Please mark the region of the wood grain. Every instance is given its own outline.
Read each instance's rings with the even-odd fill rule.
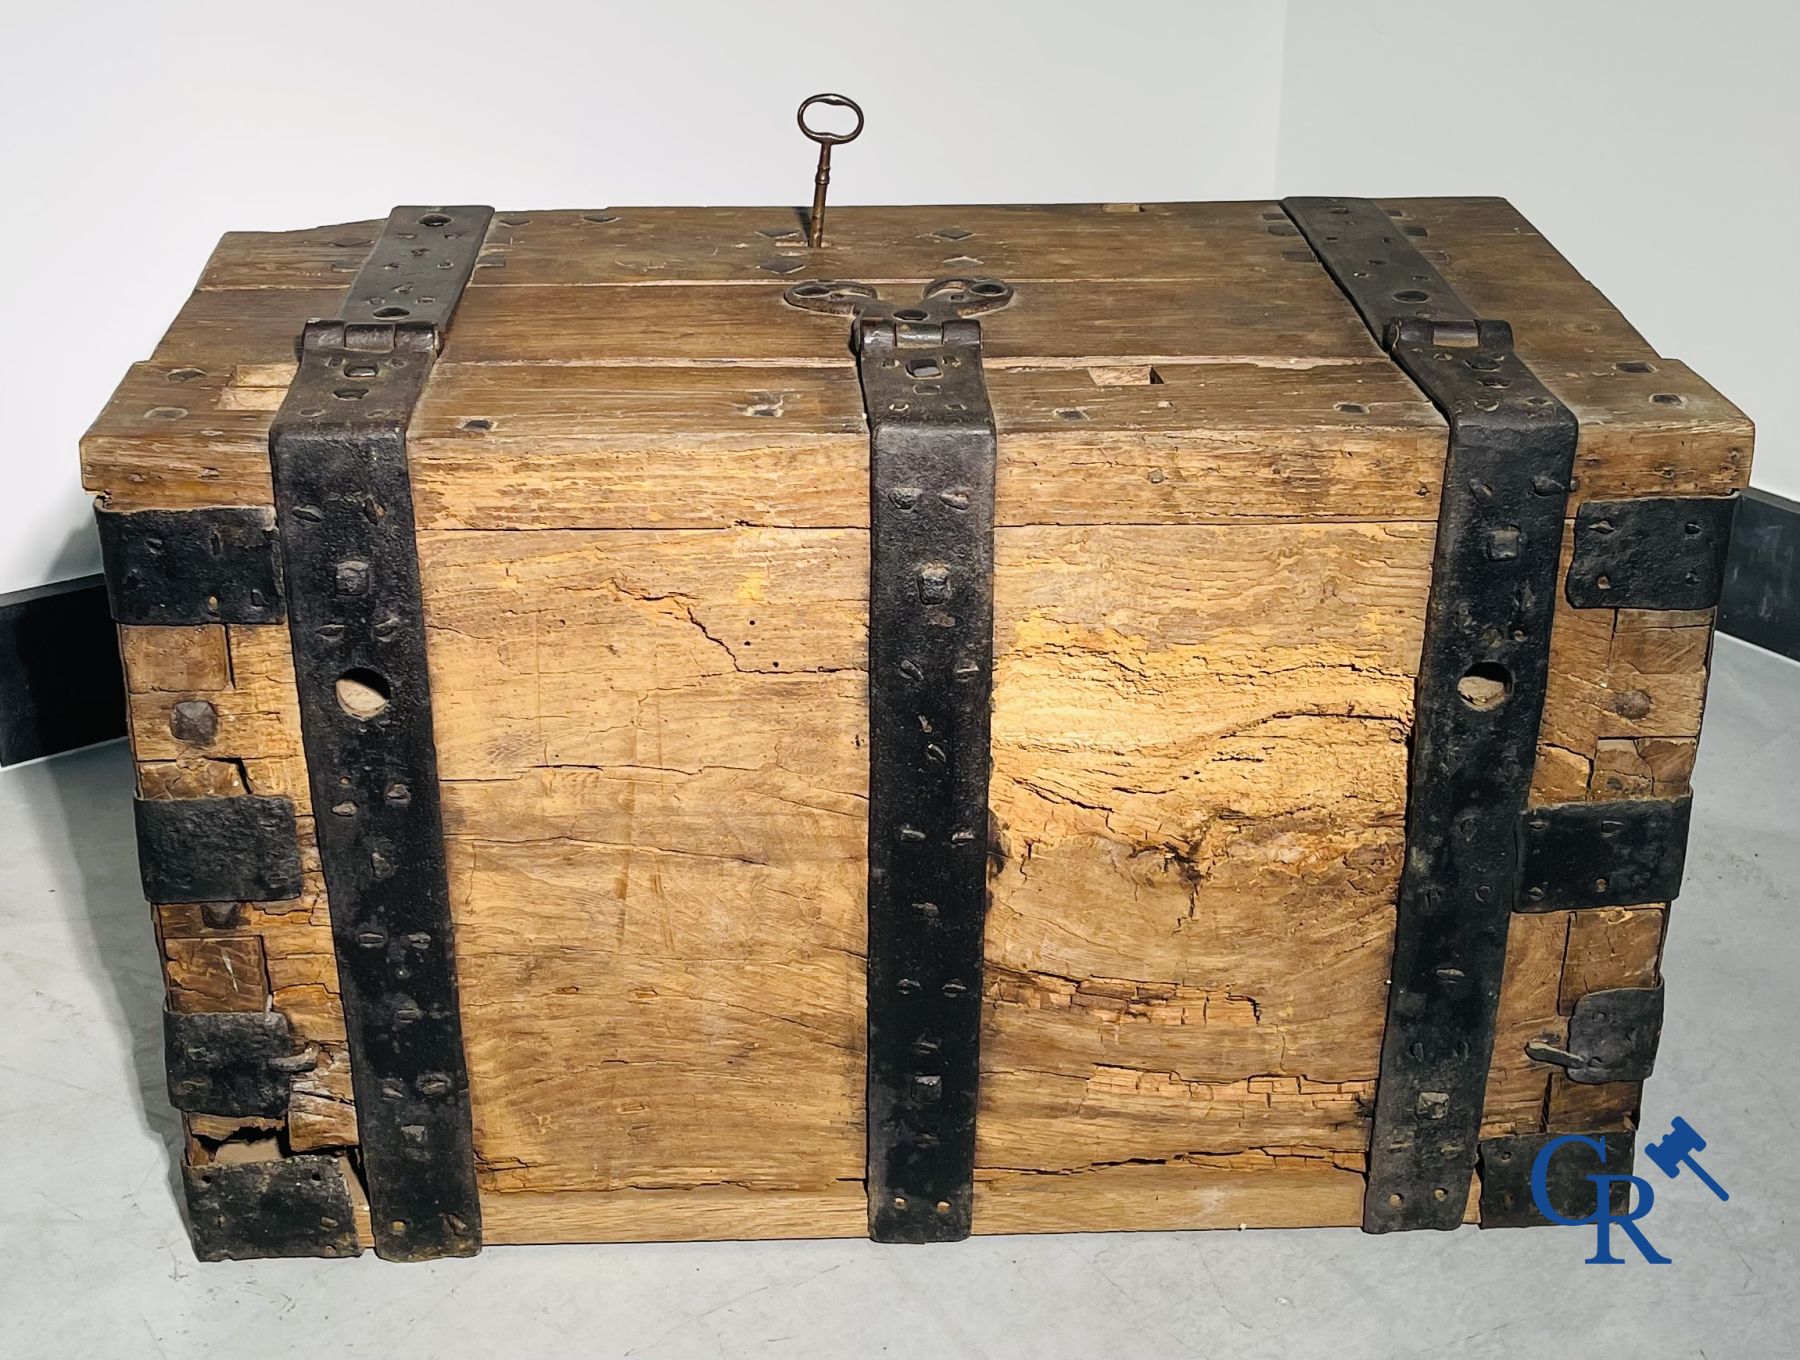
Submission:
[[[852,368],[675,369],[443,364],[437,368],[409,438],[421,528],[705,527],[733,523],[821,527],[866,525],[866,441]],[[1002,523],[1199,522],[1262,518],[1435,519],[1445,435],[1440,417],[1390,365],[1361,363],[1288,370],[1237,364],[1156,364],[1157,384],[1120,385],[1094,379],[1095,369],[995,370],[988,379],[1001,434],[998,514]],[[117,507],[271,503],[266,431],[291,369],[253,376],[276,386],[191,385],[182,395],[192,408],[162,408],[164,369],[141,364],[83,444],[88,485]],[[1563,380],[1562,394],[1585,420],[1574,500],[1645,494],[1729,494],[1748,474],[1749,427],[1721,397],[1687,371],[1668,364],[1657,374],[1606,372]],[[1679,409],[1652,400],[1667,388],[1685,396]],[[174,420],[148,412],[186,410]]]
[[[827,249],[805,253],[787,208],[501,213],[408,437],[486,1234],[491,1242],[861,1235],[867,438],[844,322],[787,308],[782,289],[809,274],[870,278],[898,297],[945,273],[987,272],[1019,285],[1017,304],[984,320],[987,375],[1000,434],[992,858],[976,1201],[977,1232],[1358,1222],[1404,828],[1406,749],[1446,438],[1442,419],[1387,361],[1273,203],[835,210]],[[192,1128],[196,1157],[348,1148],[356,1135],[324,892],[314,853],[285,628],[122,629],[140,786],[147,796],[283,792],[301,807],[307,887],[292,903],[242,904],[225,927],[185,904],[156,911],[177,1004],[249,1005],[264,993],[324,1055],[280,1125]],[[271,503],[266,442],[305,319],[333,313],[374,224],[228,236],[153,357],[130,372],[82,444],[84,481],[117,508]],[[1749,475],[1750,423],[1687,367],[1661,356],[1514,209],[1499,200],[1419,199],[1385,205],[1479,313],[1511,321],[1522,353],[1582,421],[1573,498],[1730,493]],[[1703,708],[1712,615],[1557,609],[1535,802],[1685,792]],[[1636,1116],[1636,1086],[1579,1087],[1523,1055],[1530,1039],[1558,1037],[1584,991],[1654,979],[1667,910],[1521,915],[1512,929],[1483,1128],[1490,1133],[1621,1125]],[[214,736],[176,735],[175,705],[212,704]]]
[[[1057,281],[1278,279],[1294,263],[1284,215],[1271,202],[1136,204],[1123,213],[1104,205],[835,206],[823,249],[806,249],[798,209],[775,207],[672,208],[642,207],[497,213],[471,287],[504,290],[532,286],[571,286],[786,283],[811,277],[913,282],[972,273],[1018,280]],[[291,232],[227,234],[208,263],[199,286],[204,289],[343,287],[360,263],[380,223],[363,222]]]
[[[484,1183],[497,1190],[627,1190],[724,1182],[790,1191],[861,1174],[864,755],[859,751],[866,546],[860,531],[740,530],[421,534],[420,542],[462,981]],[[1237,1154],[1355,1159],[1366,1137],[1399,843],[1403,747],[1432,535],[1413,525],[1003,529],[998,536],[994,807],[1003,846],[989,933],[989,1007],[981,1156],[984,1168],[1072,1171],[1101,1161]],[[568,1063],[571,1051],[607,1055],[597,1068]],[[746,1110],[766,1134],[742,1138]]]

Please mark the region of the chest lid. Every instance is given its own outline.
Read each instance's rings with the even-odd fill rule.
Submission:
[[[856,279],[897,300],[950,273],[995,276],[1014,288],[1012,304],[982,318],[984,362],[1000,437],[999,524],[1335,518],[1430,521],[1437,511],[1444,442],[1443,418],[1383,353],[1351,304],[1276,203],[834,207],[825,246],[808,248],[800,214],[786,208],[633,208],[497,213],[408,437],[421,528],[699,526],[729,523],[853,526],[866,523],[866,429],[845,320],[792,307],[784,293],[805,278]],[[301,231],[227,234],[152,359],[134,369],[84,442],[88,485],[118,507],[269,503],[267,428],[294,371],[294,341],[308,318],[333,315],[380,226],[369,221]],[[1748,422],[1684,365],[1664,358],[1512,207],[1499,199],[1389,200],[1384,208],[1475,310],[1511,322],[1519,354],[1583,423],[1575,498],[1726,493],[1744,480]]]

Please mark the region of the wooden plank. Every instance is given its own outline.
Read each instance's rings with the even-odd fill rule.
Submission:
[[[171,375],[195,369],[210,377],[239,364],[293,364],[299,335],[308,319],[337,315],[348,281],[324,288],[271,290],[249,289],[220,292],[196,290],[149,357],[151,363],[162,365],[166,379],[187,386]]]
[[[701,527],[735,523],[833,526],[866,524],[866,439],[853,369],[689,369],[439,365],[411,439],[415,498],[422,528]],[[1386,362],[1284,371],[1241,365],[1159,365],[1155,384],[1097,382],[1091,370],[993,372],[989,381],[1001,432],[1001,523],[1196,522],[1267,518],[1434,519],[1444,450],[1441,419]],[[162,370],[144,364],[83,444],[87,484],[116,507],[269,503],[266,409],[209,410],[201,393],[261,391],[276,404],[281,390],[194,386],[188,419],[148,417]],[[1584,434],[1575,504],[1587,496],[1731,492],[1747,473],[1748,427],[1704,384],[1664,372],[1648,381],[1685,391],[1685,408],[1659,406],[1642,391]],[[1617,374],[1571,384],[1583,420],[1646,375]]]
[[[1112,280],[1217,278],[1287,272],[1294,243],[1273,229],[1286,219],[1272,202],[1119,205],[838,206],[831,211],[829,239],[820,250],[806,249],[795,209],[775,207],[666,208],[643,207],[498,213],[471,287],[787,282],[807,278],[923,281],[971,272],[1014,280]],[[365,222],[289,232],[227,234],[215,251],[200,282],[203,289],[339,287],[357,268],[379,223]]]
[[[262,940],[255,935],[217,936],[167,939],[163,945],[170,1008],[178,1012],[263,1011],[269,992]]]
[[[1749,482],[1753,427],[1740,411],[1688,367],[1673,360],[1657,359],[1642,372],[1625,370],[1611,364],[1590,370],[1538,370],[1545,384],[1574,411],[1581,424],[1571,508],[1586,500],[1640,496],[1729,495]]]
[[[1400,198],[1381,201],[1416,246],[1434,263],[1477,315],[1510,321],[1520,353],[1555,392],[1551,373],[1562,363],[1603,357],[1607,362],[1653,359],[1656,353],[1620,313],[1512,205],[1499,198]]]
[[[237,796],[249,792],[243,766],[234,759],[188,758],[166,761],[139,761],[137,768],[138,795],[145,798],[201,798]]]
[[[1241,1169],[1224,1159],[1141,1166],[1127,1163],[1075,1175],[1012,1175],[978,1179],[975,1186],[975,1231],[982,1234],[1009,1233],[1262,1227],[1351,1226],[1360,1223],[1364,1179],[1356,1167],[1339,1168],[1326,1161],[1283,1155],[1269,1158],[1263,1168]]]
[[[1626,798],[1664,798],[1688,795],[1697,746],[1697,738],[1606,738],[1597,739],[1593,775],[1588,792],[1591,799]]]
[[[860,1238],[867,1232],[867,1204],[859,1173],[857,1181],[810,1188],[757,1188],[734,1185],[712,1185],[691,1189],[630,1189],[602,1192],[505,1192],[483,1187],[481,1194],[484,1240],[488,1244],[530,1244],[645,1241],[662,1242],[763,1239]]]
[[[293,1081],[286,1123],[290,1150],[296,1153],[314,1152],[330,1148],[353,1147],[358,1143],[348,1052],[342,1045],[321,1044],[318,1064],[310,1071],[297,1075]]]
[[[975,1183],[975,1231],[979,1234],[1206,1228],[1352,1226],[1360,1222],[1363,1179],[1359,1171],[1322,1162],[1300,1166],[1298,1158],[1272,1158],[1248,1168],[1219,1157],[1158,1166],[1126,1164],[1074,1175],[984,1174]],[[818,1188],[753,1190],[729,1185],[683,1190],[524,1193],[483,1190],[482,1201],[485,1239],[492,1244],[862,1237],[866,1231],[866,1203],[860,1182]]]
[[[280,625],[232,625],[229,629],[228,683],[220,688],[149,689],[140,681],[129,682],[128,719],[135,754],[140,762],[230,761],[238,765],[250,792],[288,797],[304,816],[310,809],[287,627]],[[201,635],[191,646],[203,647],[210,662],[215,644],[209,634],[216,631],[223,642],[226,629],[128,629],[132,632],[173,634],[191,631]],[[210,715],[209,728],[178,720],[178,708]],[[164,659],[151,653],[157,677],[167,680],[169,668]]]
[[[1119,282],[1100,287],[1080,281],[1020,285],[1012,305],[982,317],[984,365],[993,367],[1104,362],[1255,361],[1278,367],[1304,367],[1320,361],[1374,359],[1380,352],[1341,295],[1318,288],[1281,288],[1247,280]],[[846,318],[800,310],[782,302],[783,284],[764,285],[695,285],[677,289],[596,290],[562,285],[525,289],[472,289],[465,295],[444,353],[450,363],[842,365],[848,348]]]
[[[1711,623],[1665,625],[1654,614],[1638,611],[1620,611],[1612,640],[1607,678],[1610,700],[1597,720],[1598,738],[1650,737],[1697,738],[1701,725],[1712,636]]]
[[[1590,784],[1598,731],[1598,713],[1608,701],[1607,681],[1616,611],[1596,609],[1575,609],[1559,599],[1552,621],[1549,671],[1530,800],[1532,804],[1582,801]],[[1566,520],[1557,581],[1565,578],[1574,547],[1574,520]]]
[[[1482,1116],[1482,1138],[1540,1131],[1551,1069],[1527,1057],[1526,1044],[1559,1027],[1558,1004],[1561,971],[1572,912],[1514,913],[1508,931],[1506,962],[1496,1020],[1495,1040]]]
[[[429,449],[437,439],[491,446],[513,440],[555,449],[611,439],[698,441],[741,433],[768,440],[794,435],[867,437],[855,367],[847,354],[826,368],[754,366],[745,369],[446,364],[438,368],[410,432],[416,448]],[[1197,431],[1305,440],[1417,438],[1442,442],[1443,422],[1406,379],[1383,359],[1289,368],[1234,364],[1110,365],[1041,369],[997,368],[986,374],[1001,436],[1068,435],[1094,430],[1159,438]],[[1120,371],[1146,376],[1130,383],[1117,381]]]
[[[666,370],[450,365],[427,397],[413,441],[416,502],[428,527],[673,527],[752,523],[862,527],[867,523],[867,438],[853,369]],[[998,522],[1181,522],[1260,517],[1418,518],[1435,498],[1442,443],[1441,421],[1388,366],[1361,364],[1292,371],[1205,365],[1161,366],[1156,384],[1102,385],[1086,370],[990,373],[989,385],[1001,431]]]
[[[226,689],[229,684],[229,667],[224,626],[160,627],[122,625],[119,629],[121,651],[128,687],[134,693],[173,692],[198,693]]]

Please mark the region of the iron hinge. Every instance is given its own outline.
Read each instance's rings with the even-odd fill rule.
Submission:
[[[1569,1020],[1566,1044],[1559,1046],[1544,1038],[1527,1043],[1526,1052],[1532,1059],[1562,1068],[1570,1080],[1583,1084],[1646,1080],[1651,1075],[1660,1041],[1664,1015],[1664,991],[1660,985],[1653,988],[1613,988],[1587,993],[1578,999]]]
[[[244,1012],[182,1012],[164,1010],[165,1059],[170,1103],[184,1112],[231,1117],[282,1118],[286,1113],[293,1076],[314,1069],[320,1053],[316,1045],[296,1043],[286,1016],[276,1011]]]
[[[1691,797],[1621,800],[1545,805],[1529,809],[1520,819],[1521,875],[1515,909],[1528,912],[1666,903],[1678,896],[1683,876],[1691,812]]]
[[[1647,610],[1702,610],[1718,604],[1737,497],[1648,498],[1585,502],[1576,512],[1574,551],[1565,582],[1565,597],[1577,608],[1625,608]]]
[[[261,624],[279,622],[285,617],[281,570],[273,510],[265,507],[221,507],[187,510],[113,511],[97,500],[95,508],[111,613],[116,622],[129,625]]]

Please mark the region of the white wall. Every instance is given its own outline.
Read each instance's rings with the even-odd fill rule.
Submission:
[[[1719,0],[1511,0],[1499,7],[1410,0],[1290,0],[1284,65],[1277,177],[1280,193],[1349,193],[1366,196],[1496,194],[1509,198],[1627,315],[1660,353],[1689,363],[1759,424],[1753,481],[1790,497],[1800,497],[1800,397],[1791,332],[1800,304],[1800,14],[1794,4]]]
[[[869,129],[836,160],[835,202],[1045,201],[1265,197],[1277,191],[1510,195],[1668,354],[1688,360],[1761,421],[1758,482],[1800,495],[1800,404],[1777,330],[1796,307],[1794,143],[1794,19],[1779,5],[1515,1],[1500,12],[1424,3],[965,0],[942,13],[853,3],[781,7],[730,0],[556,0],[347,7],[304,0],[70,2],[9,9],[1,37],[12,60],[0,91],[0,180],[10,191],[0,230],[6,285],[0,355],[8,438],[0,446],[0,592],[97,569],[88,505],[77,481],[75,441],[128,365],[148,354],[221,232],[376,217],[397,201],[474,201],[519,208],[645,203],[805,202],[813,157],[791,123],[800,96],[835,87],[865,103]],[[1404,112],[1408,86],[1426,91],[1417,116]]]
[[[1260,196],[1273,172],[1282,14],[1279,7],[1116,0],[1092,4],[962,4],[935,10],[834,0],[828,4],[440,0],[432,5],[323,3],[319,0],[63,3],[7,6],[0,173],[11,207],[0,219],[5,279],[3,486],[0,490],[0,592],[98,569],[87,497],[79,490],[75,442],[130,363],[144,357],[183,301],[216,238],[228,228],[277,229],[380,216],[395,202],[483,202],[511,209],[668,203],[799,203],[809,199],[814,151],[792,124],[801,97],[838,89],[865,105],[867,132],[835,156],[833,198],[842,203],[1165,199]]]

